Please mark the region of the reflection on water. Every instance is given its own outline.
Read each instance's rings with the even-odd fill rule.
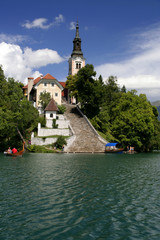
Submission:
[[[160,217],[159,213],[160,205],[160,154],[136,154],[132,155],[118,154],[81,154],[25,154],[23,158],[14,158],[4,157],[1,153],[0,158],[0,240],[22,240],[26,239],[39,240],[43,239],[48,240],[57,240],[66,239],[71,240],[84,239],[88,240],[93,239],[138,239],[156,240],[160,239]]]

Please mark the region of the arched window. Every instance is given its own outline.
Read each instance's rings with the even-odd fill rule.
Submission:
[[[79,65],[78,67],[78,63],[76,63],[76,69],[78,69]]]
[[[50,118],[53,118],[53,113],[51,113],[50,116]]]
[[[81,67],[81,63],[79,63],[79,70]]]

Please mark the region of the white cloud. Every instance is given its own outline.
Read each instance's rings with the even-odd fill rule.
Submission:
[[[56,17],[55,17],[54,21],[50,23],[47,24],[48,20],[49,19],[43,18],[38,18],[34,20],[31,23],[29,20],[25,20],[27,21],[23,24],[21,25],[24,27],[28,29],[37,28],[43,29],[47,29],[53,26],[60,24],[60,23],[64,22],[64,18],[62,14],[60,14]]]
[[[138,92],[142,92],[148,94],[147,97],[151,99],[155,98],[155,94],[160,100],[160,25],[156,25],[144,32],[143,32],[136,36],[134,36],[134,44],[132,49],[128,49],[133,52],[134,48],[135,55],[126,60],[118,62],[112,63],[107,63],[94,67],[98,75],[102,74],[104,81],[111,75],[118,76],[118,82],[121,86],[124,85],[129,89],[138,89]],[[157,92],[157,88],[159,92],[159,97]]]
[[[64,22],[64,18],[62,14],[58,14],[60,15],[57,17],[55,17],[54,25]]]
[[[39,68],[46,65],[51,64],[59,63],[65,60],[62,57],[61,58],[57,52],[49,49],[42,49],[35,51],[34,52],[31,48],[27,48],[23,50],[21,48],[19,45],[12,44],[8,44],[4,42],[3,42],[1,43],[0,44],[0,65],[2,65],[4,72],[5,76],[8,77],[12,77],[24,83],[25,83],[27,77],[34,76],[39,74],[39,71],[34,71],[34,68]]]
[[[34,51],[33,52],[31,48],[25,48],[24,52],[24,56],[25,60],[27,63],[27,65],[33,68],[36,68],[48,65],[48,64],[59,63],[63,61],[63,58],[59,56],[57,52],[53,50],[47,49],[42,49]]]
[[[5,34],[1,33],[3,34],[0,34],[0,42],[15,43],[20,43],[28,40],[28,37],[23,35],[19,35]]]
[[[50,24],[46,25],[48,24],[46,24],[48,20],[45,18],[37,18],[39,19],[35,19],[35,20],[31,22],[28,20],[27,20],[25,24],[21,25],[24,27],[28,29],[35,28],[47,29],[52,25]]]
[[[70,26],[69,29],[71,30],[75,30],[76,28],[76,22],[72,22],[74,21],[70,22]]]

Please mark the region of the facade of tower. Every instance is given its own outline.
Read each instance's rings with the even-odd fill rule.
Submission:
[[[79,27],[78,22],[77,20],[76,29],[76,35],[73,41],[73,50],[70,58],[69,59],[69,75],[75,75],[79,70],[81,68],[85,66],[85,58],[83,57],[83,53],[81,49],[81,39],[79,35]]]

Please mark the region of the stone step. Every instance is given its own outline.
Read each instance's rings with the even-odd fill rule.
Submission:
[[[79,112],[77,108],[73,105],[65,104],[66,108],[65,116],[70,122],[71,126],[75,132],[76,138],[72,145],[68,148],[67,152],[104,152],[105,148],[105,143],[102,143],[91,127],[89,126],[87,122]]]

